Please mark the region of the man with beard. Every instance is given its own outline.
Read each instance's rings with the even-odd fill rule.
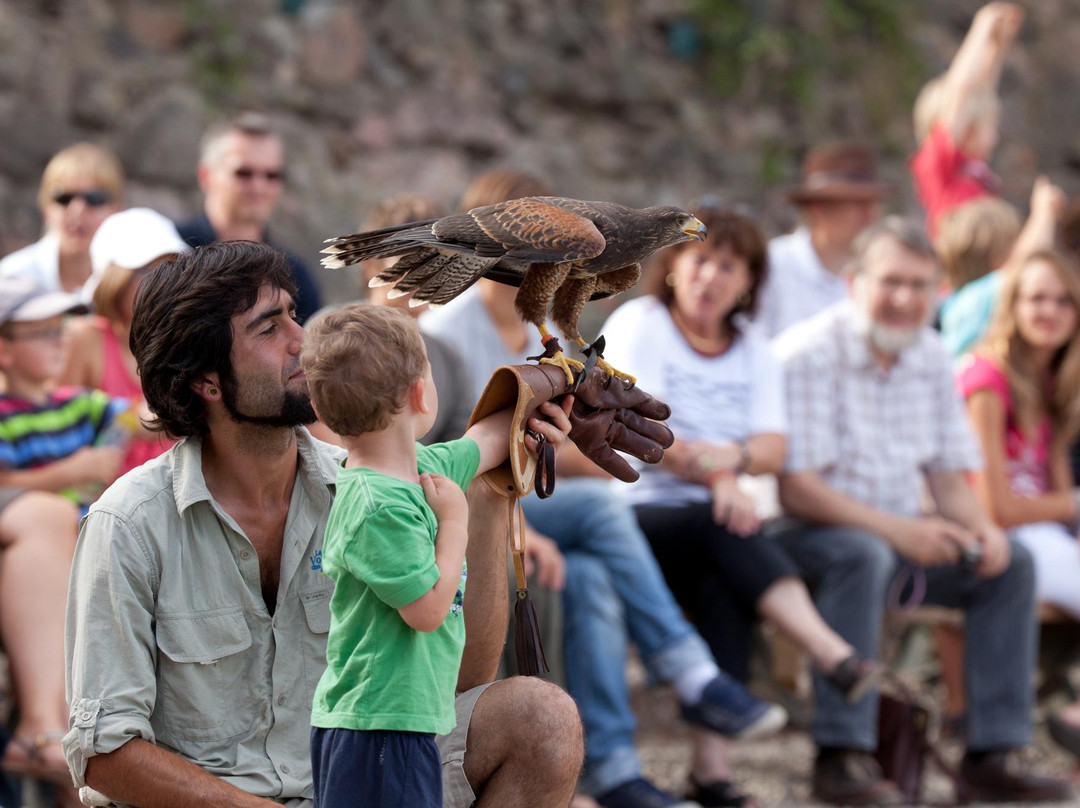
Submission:
[[[253,242],[228,242],[201,248],[157,267],[141,284],[130,335],[146,398],[161,430],[183,439],[170,451],[126,475],[104,494],[81,527],[68,603],[67,654],[71,727],[63,746],[76,783],[92,803],[146,806],[310,806],[313,793],[308,741],[313,693],[324,668],[332,581],[322,573],[322,542],[343,450],[313,440],[303,425],[315,420],[298,359],[304,334],[295,319],[294,286],[286,255]],[[574,704],[564,692],[542,680],[517,678],[492,685],[506,624],[505,501],[480,484],[470,494],[469,587],[465,602],[468,640],[459,673],[456,730],[440,738],[447,808],[567,804],[582,760],[582,733]]]
[[[1010,542],[977,501],[963,474],[982,463],[953,381],[951,359],[928,323],[939,278],[937,261],[921,226],[892,216],[861,233],[854,246],[850,299],[787,331],[775,344],[785,370],[790,430],[786,469],[780,480],[780,498],[788,518],[775,534],[807,578],[823,618],[866,658],[876,654],[886,594],[901,568],[925,581],[925,601],[966,610],[967,750],[960,769],[960,797],[1013,802],[1066,799],[1070,791],[1061,782],[1037,778],[1005,765],[1009,752],[1030,742],[1036,636],[1033,561],[1025,549]],[[873,693],[850,705],[830,688],[818,688],[813,734],[819,748],[814,775],[814,794],[824,802],[847,805],[893,805],[903,801],[895,785],[883,778],[875,762],[877,698]],[[923,485],[933,501],[933,514],[923,511]]]

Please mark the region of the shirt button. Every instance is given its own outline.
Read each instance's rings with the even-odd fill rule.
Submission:
[[[83,720],[88,720],[92,717],[90,712],[86,711],[86,712],[81,713],[80,718]]]
[[[250,551],[246,550],[243,550],[240,555],[241,559],[245,560],[249,558],[250,556]]]
[[[286,702],[286,696],[282,695],[278,697],[277,702],[278,706],[283,706]]]
[[[282,773],[288,774],[290,770],[288,766],[283,764],[280,768]]]

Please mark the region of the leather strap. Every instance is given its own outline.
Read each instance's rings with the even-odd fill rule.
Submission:
[[[555,486],[556,461],[554,448],[541,433],[532,433],[538,442],[537,453],[537,461],[534,480],[534,489],[538,498],[543,499],[550,497],[553,493]]]
[[[511,548],[517,587],[519,594],[527,589],[527,580],[524,563],[524,555],[526,543],[525,534],[525,522],[519,498],[515,495],[511,495],[508,499],[508,541]],[[517,513],[518,525],[518,532],[514,530],[515,509]]]

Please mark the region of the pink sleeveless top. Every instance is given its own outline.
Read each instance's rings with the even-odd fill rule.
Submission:
[[[1039,425],[1037,436],[1030,438],[1025,436],[1017,422],[1006,374],[991,360],[975,354],[968,354],[961,361],[958,369],[957,380],[961,395],[966,399],[979,390],[990,390],[1000,399],[1006,411],[1005,441],[1007,474],[1012,491],[1019,496],[1035,496],[1047,493],[1050,489],[1049,476],[1049,461],[1052,438],[1052,426],[1048,418]]]
[[[101,334],[103,349],[102,374],[99,388],[111,396],[127,398],[134,407],[141,403],[143,396],[139,381],[131,376],[124,362],[120,345],[107,320],[98,316],[94,321],[94,325]],[[147,439],[137,439],[130,442],[126,452],[120,475],[160,455],[176,442],[163,435],[158,435]]]

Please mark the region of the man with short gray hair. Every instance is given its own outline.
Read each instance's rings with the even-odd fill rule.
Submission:
[[[198,182],[205,198],[203,215],[176,225],[181,237],[193,248],[218,241],[246,240],[273,244],[268,233],[268,223],[280,197],[285,178],[283,141],[274,129],[268,116],[255,112],[247,112],[212,126],[202,138],[197,172]],[[321,306],[320,293],[310,271],[297,256],[287,253],[298,292],[296,301],[298,318],[302,323]]]
[[[920,225],[892,216],[864,231],[853,245],[849,299],[788,330],[774,344],[785,371],[790,430],[786,468],[780,479],[780,499],[788,518],[778,524],[775,536],[799,566],[826,621],[865,657],[875,656],[887,595],[901,569],[914,577],[927,602],[965,609],[966,617],[965,674],[968,703],[967,752],[961,766],[958,797],[1024,802],[1067,799],[1070,789],[1062,782],[1034,777],[1006,766],[1007,753],[1030,742],[1033,668],[1036,648],[1033,562],[1027,551],[1010,541],[978,503],[964,475],[983,463],[953,382],[951,359],[929,325],[939,277],[938,262]],[[892,805],[904,802],[898,788],[883,777],[871,754],[877,745],[875,693],[852,705],[819,677],[813,734],[819,749],[814,775],[814,793],[821,801],[847,805]],[[924,510],[924,485],[933,502],[931,513]]]

